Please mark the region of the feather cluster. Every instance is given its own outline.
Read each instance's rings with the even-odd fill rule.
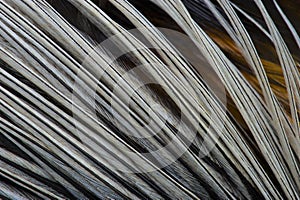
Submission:
[[[300,199],[300,80],[299,59],[300,39],[297,33],[300,29],[297,23],[299,5],[290,1],[277,1],[184,0],[0,0],[0,198],[9,199]]]

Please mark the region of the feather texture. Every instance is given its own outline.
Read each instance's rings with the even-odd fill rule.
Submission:
[[[189,0],[69,0],[65,1],[51,0],[0,0],[0,198],[17,199],[300,199],[300,115],[299,30],[297,23],[298,12],[289,7],[290,1],[271,1]]]

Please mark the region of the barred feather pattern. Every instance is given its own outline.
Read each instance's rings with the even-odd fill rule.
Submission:
[[[285,1],[183,0],[0,0],[0,198],[7,199],[300,199],[300,71],[299,6],[296,1]]]

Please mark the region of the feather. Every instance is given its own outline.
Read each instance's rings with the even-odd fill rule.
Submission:
[[[299,36],[294,22],[285,11],[280,2],[263,2],[258,0],[249,2],[253,8],[246,8],[243,2],[224,0],[141,0],[70,0],[66,1],[48,0],[1,0],[0,5],[0,193],[0,198],[19,199],[300,199],[299,158],[300,147],[299,132],[300,89],[299,56]],[[278,26],[286,26],[288,31],[282,32]]]

